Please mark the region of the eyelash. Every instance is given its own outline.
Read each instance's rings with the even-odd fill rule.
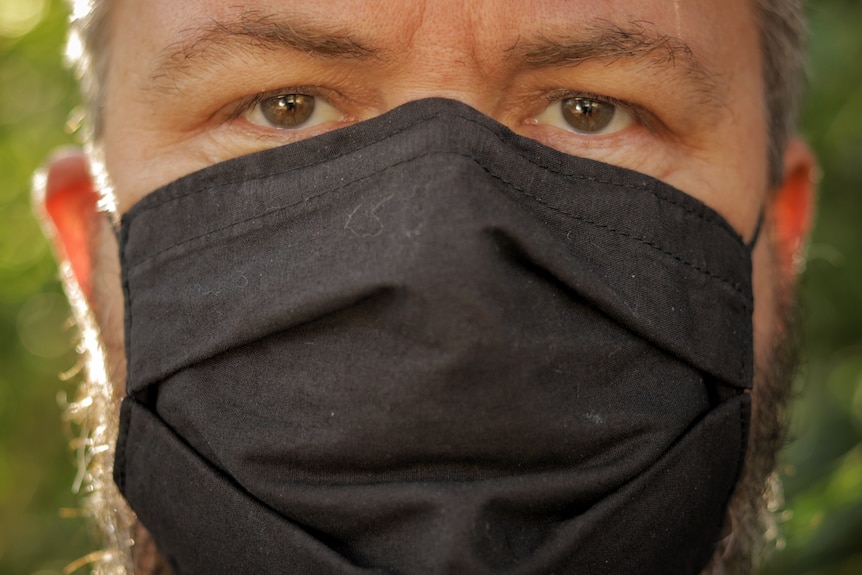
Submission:
[[[270,98],[292,94],[302,94],[322,99],[329,102],[328,98],[321,94],[320,88],[311,86],[294,86],[296,87],[282,88],[261,92],[241,100],[235,105],[228,115],[225,121],[229,122],[237,119],[265,100]]]
[[[564,89],[546,91],[545,96],[549,106],[556,104],[568,99],[579,98],[598,101],[609,104],[630,114],[637,124],[642,125],[652,131],[655,126],[656,120],[654,116],[638,106],[627,101],[603,95],[587,92]]]
[[[594,100],[609,104],[623,110],[630,115],[637,124],[643,126],[651,132],[655,133],[662,127],[661,121],[643,108],[630,102],[604,95],[588,92],[565,89],[553,89],[545,92],[542,96],[547,102],[548,107],[568,99],[579,98]],[[316,86],[300,85],[291,87],[279,88],[258,93],[237,102],[223,122],[227,123],[236,120],[251,110],[266,99],[289,94],[303,94],[322,99],[331,104],[331,100],[327,95],[332,96],[331,90],[324,90]]]

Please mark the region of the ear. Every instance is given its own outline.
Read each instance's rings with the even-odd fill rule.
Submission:
[[[785,152],[783,181],[773,193],[771,200],[776,246],[782,273],[785,279],[790,280],[801,271],[803,252],[812,225],[817,183],[819,174],[815,157],[805,142],[798,137],[789,142]]]
[[[68,262],[72,276],[83,296],[92,304],[92,285],[93,256],[99,229],[98,198],[90,172],[87,158],[81,150],[74,148],[66,148],[58,151],[50,158],[41,183],[42,189],[34,189],[34,200],[37,211],[41,212],[44,227],[53,244],[58,260]]]

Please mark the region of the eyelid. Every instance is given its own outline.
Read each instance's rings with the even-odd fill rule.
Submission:
[[[559,103],[566,99],[579,98],[603,102],[614,106],[631,116],[635,124],[642,126],[652,133],[657,133],[667,130],[663,122],[652,113],[643,107],[625,100],[618,99],[610,96],[589,92],[566,89],[548,91],[545,96],[547,98],[549,106]]]
[[[241,99],[233,104],[224,121],[226,123],[237,119],[249,112],[256,106],[265,100],[275,97],[296,94],[301,94],[310,96],[321,99],[329,105],[330,98],[323,94],[324,90],[314,86],[301,86],[286,87],[260,92]]]

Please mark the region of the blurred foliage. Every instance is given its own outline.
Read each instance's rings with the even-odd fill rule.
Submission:
[[[72,453],[67,447],[70,436],[63,424],[57,395],[72,389],[57,376],[75,367],[74,330],[68,325],[69,310],[59,286],[56,266],[29,205],[31,176],[51,150],[74,142],[63,130],[68,113],[77,103],[77,86],[64,68],[61,56],[65,32],[66,11],[59,0],[0,0],[0,574],[59,574],[67,564],[91,550],[89,528],[83,519],[60,519],[61,510],[75,508],[78,498],[71,490],[75,471]]]
[[[862,573],[862,3],[855,0],[812,0],[809,4],[810,25],[812,29],[809,96],[803,117],[803,132],[818,154],[823,173],[817,225],[809,252],[809,259],[802,285],[805,327],[805,363],[797,384],[798,391],[792,418],[791,443],[785,454],[785,494],[789,503],[785,527],[786,549],[772,560],[766,575],[850,575]]]
[[[74,329],[68,326],[69,312],[58,283],[56,267],[30,210],[29,193],[32,174],[53,149],[75,142],[62,128],[78,101],[76,86],[61,61],[66,11],[60,0],[1,0],[0,5],[0,573],[49,575],[62,573],[64,566],[91,551],[87,524],[80,518],[60,518],[62,509],[75,509],[77,496],[71,490],[75,468],[61,414],[62,397],[71,387],[57,375],[75,368]],[[813,30],[810,92],[802,129],[819,155],[824,174],[818,221],[802,286],[805,305],[806,366],[799,379],[792,425],[793,441],[785,453],[787,511],[784,526],[785,549],[774,558],[764,575],[857,575],[862,570],[862,224],[862,3],[852,0],[812,0],[809,11]]]

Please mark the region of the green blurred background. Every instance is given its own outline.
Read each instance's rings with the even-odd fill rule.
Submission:
[[[67,447],[70,433],[61,418],[64,393],[72,394],[74,378],[65,382],[58,376],[75,368],[74,333],[51,254],[32,215],[29,200],[31,175],[53,148],[75,142],[63,129],[78,100],[76,85],[62,64],[66,9],[61,0],[0,0],[0,574],[60,574],[68,564],[92,551],[87,523],[73,516],[77,498],[71,488],[75,474],[74,455]],[[862,2],[855,0],[813,0],[809,7],[812,32],[811,85],[802,128],[820,157],[824,174],[818,220],[802,285],[806,307],[806,365],[798,380],[792,427],[794,440],[785,452],[787,511],[784,526],[786,545],[765,571],[769,574],[862,575],[862,224]]]

